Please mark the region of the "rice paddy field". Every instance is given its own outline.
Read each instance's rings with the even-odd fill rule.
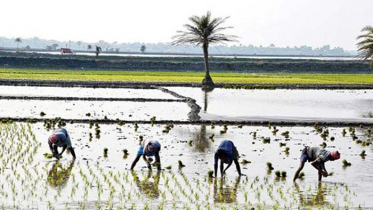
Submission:
[[[340,91],[324,90],[232,90],[216,89],[206,94],[199,89],[169,88],[172,92],[195,99],[195,104],[201,107],[200,115],[202,121],[195,122],[188,117],[191,107],[184,101],[166,101],[181,99],[158,89],[124,89],[25,87],[0,86],[0,190],[0,209],[253,209],[373,209],[373,166],[372,128],[369,106],[354,108],[356,104],[368,103],[373,92],[369,90]],[[300,153],[304,145],[324,147],[328,150],[338,150],[341,154],[341,160],[325,163],[330,175],[318,183],[316,171],[308,162],[303,171],[305,175],[294,183],[292,178],[299,164]],[[214,153],[221,141],[226,139],[232,140],[240,153],[240,163],[243,174],[240,178],[233,165],[224,177],[211,178],[208,174],[214,164]],[[144,161],[140,160],[133,171],[129,170],[138,150],[140,136],[144,139],[154,139],[160,141],[162,171],[148,170]],[[70,135],[77,157],[75,161],[65,152],[60,160],[49,158],[44,154],[50,153],[47,140],[52,131],[59,126],[66,128]],[[264,99],[264,95],[271,97],[276,105],[293,104],[289,108],[305,107],[304,114],[300,111],[293,115],[283,110],[277,115]],[[317,121],[310,126],[285,126],[278,122],[289,120],[295,122],[305,120],[318,113],[320,107],[326,112],[317,116]],[[240,124],[240,120],[259,116],[268,119],[277,119],[277,123],[261,125]],[[343,121],[364,122],[362,126],[323,126],[322,122],[339,122]],[[307,95],[303,104],[297,103],[295,96]],[[219,123],[219,117],[232,120],[225,124]],[[270,114],[263,109],[254,108],[267,106]],[[339,112],[335,110],[337,104],[347,104],[338,108]],[[114,122],[100,123],[105,118]],[[162,119],[173,121],[169,123],[162,123]],[[218,95],[226,99],[219,102]],[[248,101],[237,105],[236,101]],[[114,98],[119,101],[106,100]],[[252,113],[248,107],[253,107]]]
[[[203,80],[204,73],[188,72],[136,71],[110,71],[88,70],[59,70],[37,69],[12,69],[0,68],[0,79],[11,79],[34,80],[58,80],[81,81],[113,81],[136,82],[167,82],[190,83],[199,83]],[[216,83],[239,83],[262,84],[373,84],[373,74],[302,74],[280,73],[257,74],[253,73],[216,73],[212,72],[211,75]]]

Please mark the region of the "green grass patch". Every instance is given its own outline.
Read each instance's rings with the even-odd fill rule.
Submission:
[[[85,70],[55,70],[33,69],[4,69],[0,69],[0,79],[14,79],[37,80],[59,80],[82,81],[116,81],[139,82],[181,82],[200,83],[204,77],[204,73],[190,72],[169,72],[147,71],[107,71]],[[266,74],[244,73],[210,73],[215,83],[240,83],[263,84],[373,84],[373,74],[296,74],[270,73]]]

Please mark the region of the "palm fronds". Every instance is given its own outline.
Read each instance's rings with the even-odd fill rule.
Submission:
[[[373,68],[373,27],[371,26],[366,26],[360,31],[364,33],[365,31],[365,34],[360,35],[356,38],[359,40],[362,40],[357,43],[358,49],[359,52],[358,57],[364,60],[370,60],[370,67]]]

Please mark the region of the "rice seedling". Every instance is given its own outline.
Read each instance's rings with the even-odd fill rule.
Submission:
[[[277,176],[278,178],[281,177],[281,172],[279,171],[275,171],[276,178]]]
[[[305,174],[304,172],[301,172],[298,177],[300,178],[304,178]]]
[[[282,147],[286,146],[286,143],[281,143],[280,141],[279,146]]]
[[[168,166],[166,166],[165,169],[170,170],[172,169],[172,166],[170,165]]]
[[[178,167],[180,168],[185,167],[185,166],[180,159],[179,161],[178,159]]]
[[[151,123],[151,127],[152,125],[153,127],[156,120],[156,116],[152,116],[154,117],[150,118]]]
[[[286,178],[287,176],[287,172],[286,171],[282,171],[281,173],[281,177]]]
[[[46,113],[42,111],[41,113],[40,111],[40,116],[43,117],[47,114]]]
[[[209,170],[207,174],[209,178],[212,178],[214,173],[214,171],[213,170]]]
[[[346,167],[353,165],[345,159],[342,161],[343,166]]]
[[[266,165],[267,165],[267,169],[271,171],[274,170],[274,169],[271,162],[267,162]]]
[[[364,158],[365,158],[366,154],[366,151],[364,150],[362,150],[360,154],[361,157]]]
[[[103,150],[104,154],[104,157],[107,157],[108,155],[108,148],[104,148]]]
[[[271,140],[270,137],[266,137],[265,139],[264,137],[262,138],[263,144],[270,144]]]
[[[250,163],[252,162],[245,159],[244,159],[240,162],[245,165],[246,164]]]

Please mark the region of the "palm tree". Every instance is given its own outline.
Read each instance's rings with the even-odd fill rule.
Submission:
[[[96,49],[95,52],[97,58],[98,56],[102,51],[102,48],[96,45]]]
[[[203,45],[202,46],[204,56],[205,72],[205,76],[201,84],[205,87],[213,87],[214,85],[213,81],[209,73],[208,52],[208,48],[210,44],[224,43],[225,42],[236,41],[237,36],[230,35],[226,35],[219,32],[232,27],[220,27],[229,17],[221,18],[211,18],[211,13],[208,11],[206,15],[200,16],[202,17],[194,16],[190,17],[191,24],[185,24],[186,31],[177,31],[178,35],[173,36],[174,41],[172,43],[173,45],[188,44],[194,44],[197,46]]]
[[[15,39],[15,42],[17,42],[17,53],[18,51],[19,43],[23,42],[21,41],[23,40],[19,37]]]
[[[373,27],[371,26],[366,26],[360,31],[362,32],[366,32],[366,33],[357,37],[357,39],[360,39],[361,41],[357,43],[359,54],[358,56],[363,59],[365,60],[369,60],[370,58],[370,67],[373,68]]]

